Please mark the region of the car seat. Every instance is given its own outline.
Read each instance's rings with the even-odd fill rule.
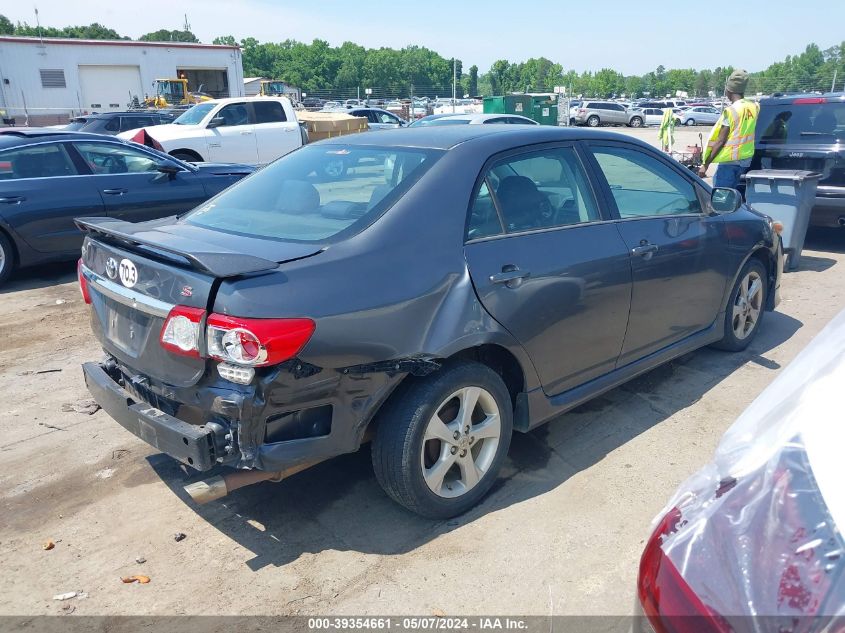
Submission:
[[[497,196],[500,203],[503,218],[509,230],[518,230],[536,228],[542,224],[542,209],[545,198],[531,179],[524,176],[509,176],[501,180],[497,189]]]

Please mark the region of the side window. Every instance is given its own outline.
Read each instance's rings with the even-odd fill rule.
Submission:
[[[628,218],[695,213],[701,213],[701,208],[693,184],[661,161],[641,151],[617,147],[594,147],[592,151],[603,172],[608,183],[620,214],[621,218]]]
[[[255,101],[253,104],[255,115],[255,124],[285,122],[287,119],[282,104],[277,101]]]
[[[399,120],[391,114],[384,112],[377,112],[376,114],[379,119],[381,123],[394,124],[398,124]]]
[[[224,107],[218,112],[216,116],[224,119],[224,126],[237,126],[249,124],[249,115],[245,104],[232,104]]]
[[[78,173],[63,144],[53,143],[32,146],[0,152],[0,180],[9,180],[31,178],[40,178],[59,177],[77,175]]]
[[[541,151],[510,157],[495,164],[489,171],[485,179],[493,189],[493,199],[508,233],[537,229],[558,227],[599,220],[600,216],[585,173],[573,148],[549,148]]]
[[[123,117],[121,127],[123,131],[140,128],[154,126],[159,123],[151,117],[139,116],[134,116],[132,117]]]
[[[91,169],[94,174],[119,174],[152,172],[157,171],[158,163],[155,159],[133,148],[124,146],[114,143],[79,142],[74,145]]]
[[[121,117],[113,117],[106,122],[104,129],[111,132],[117,132],[121,131]]]
[[[469,221],[467,231],[467,239],[471,240],[486,237],[503,234],[502,226],[493,201],[487,181],[485,180],[481,185],[471,208]]]

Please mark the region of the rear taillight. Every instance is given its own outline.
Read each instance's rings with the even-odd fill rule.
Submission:
[[[803,98],[794,99],[793,104],[798,105],[809,105],[822,104],[827,103],[827,99],[823,97],[807,97]]]
[[[170,312],[162,328],[160,339],[162,347],[174,353],[199,358],[199,347],[201,324],[205,311],[201,309],[183,306],[176,306]]]
[[[312,320],[299,318],[289,319],[262,319],[240,318],[217,314],[212,314],[207,320],[207,348],[209,356],[222,361],[250,367],[272,365],[278,364],[295,356],[309,340],[316,326]]]
[[[586,113],[586,109],[582,108],[579,108],[578,111],[579,114],[584,114]]]
[[[77,271],[80,290],[82,297],[86,304],[91,304],[91,298],[89,289],[88,282],[83,273],[83,262],[81,258],[78,260]]]
[[[656,633],[728,633],[733,630],[724,619],[705,605],[688,585],[670,560],[665,555],[662,548],[663,538],[675,532],[682,518],[679,508],[673,508],[663,518],[657,526],[643,553],[640,564],[638,583],[638,595],[644,611]]]

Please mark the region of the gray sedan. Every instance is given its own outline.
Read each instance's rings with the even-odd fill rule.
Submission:
[[[676,118],[677,124],[688,126],[703,125],[712,125],[718,122],[721,116],[721,112],[715,108],[707,106],[696,106],[685,110],[678,114]]]
[[[374,474],[388,495],[413,512],[440,519],[463,513],[480,501],[497,480],[514,432],[526,432],[660,364],[709,344],[731,351],[744,350],[759,332],[765,311],[777,305],[783,255],[771,220],[744,206],[737,191],[710,188],[690,172],[646,144],[624,136],[590,130],[533,125],[455,125],[351,135],[309,145],[274,162],[186,215],[139,225],[107,218],[77,221],[88,234],[79,268],[83,295],[92,307],[92,327],[107,357],[84,367],[87,385],[104,410],[128,430],[197,471],[224,465],[233,469],[190,489],[202,501],[261,479],[279,479],[327,458],[354,451],[371,438]],[[342,157],[347,165],[330,177],[324,166]]]

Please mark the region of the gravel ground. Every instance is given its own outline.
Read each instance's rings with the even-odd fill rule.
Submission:
[[[90,413],[79,364],[99,358],[100,351],[89,331],[88,311],[77,290],[73,264],[26,271],[0,291],[0,508],[0,561],[0,614],[441,614],[628,614],[633,603],[637,563],[653,517],[681,481],[708,460],[723,430],[841,308],[845,291],[845,235],[813,232],[800,271],[785,275],[780,310],[767,315],[760,335],[745,353],[731,354],[705,349],[681,358],[607,394],[529,435],[516,435],[504,476],[481,507],[452,522],[431,522],[411,515],[386,498],[373,477],[367,449],[328,462],[279,484],[263,483],[204,507],[193,505],[180,488],[193,478],[100,412]],[[120,576],[149,575],[150,584],[122,584]],[[55,594],[82,590],[88,598],[54,601]],[[652,129],[634,135],[657,135]]]

